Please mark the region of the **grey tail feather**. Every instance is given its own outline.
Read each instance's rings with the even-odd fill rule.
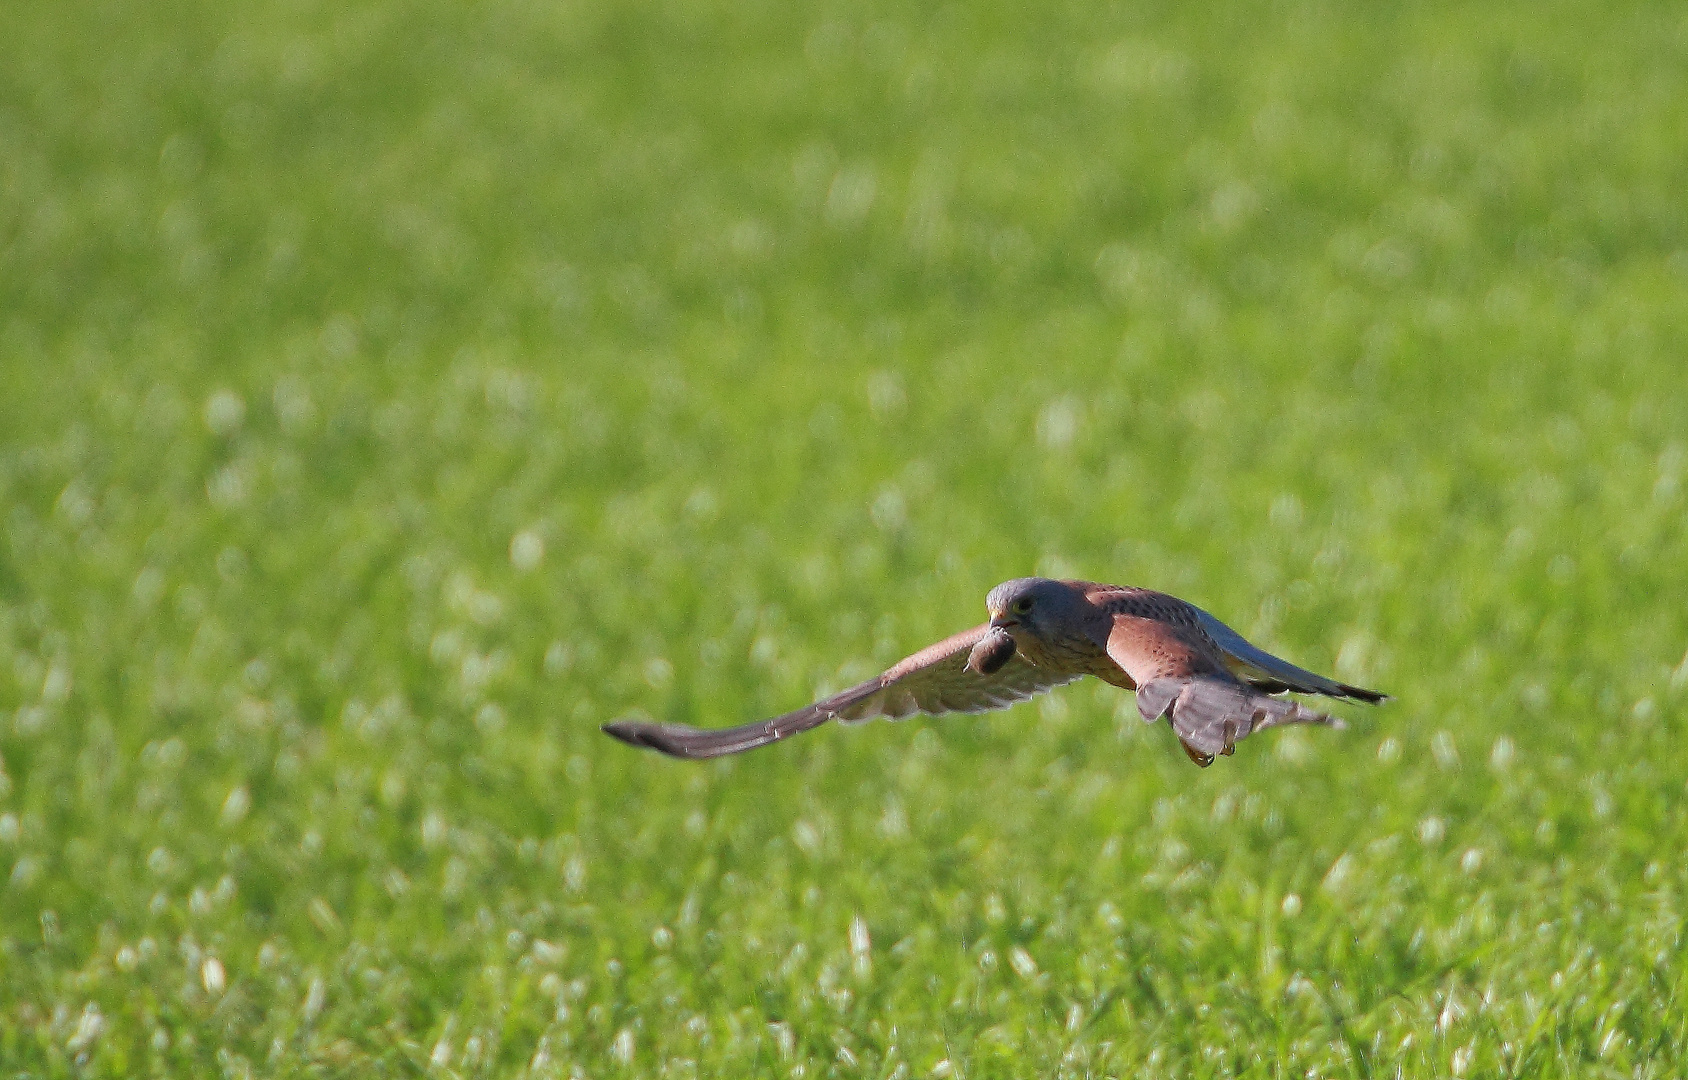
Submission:
[[[1171,678],[1163,678],[1154,680],[1139,686],[1136,691],[1136,702],[1143,720],[1147,723],[1153,723],[1163,718],[1170,712],[1186,680]]]
[[[1258,689],[1228,679],[1200,676],[1191,678],[1173,677],[1153,680],[1137,688],[1137,701],[1141,716],[1149,722],[1170,716],[1173,728],[1193,758],[1200,762],[1200,755],[1232,754],[1235,743],[1258,729],[1289,724],[1312,723],[1340,729],[1346,726],[1341,719],[1308,708],[1297,701],[1273,697]]]

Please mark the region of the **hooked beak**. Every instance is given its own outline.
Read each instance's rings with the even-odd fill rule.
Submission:
[[[991,629],[999,630],[1013,627],[1018,625],[1018,621],[1011,617],[1001,614],[993,616],[989,624]]]

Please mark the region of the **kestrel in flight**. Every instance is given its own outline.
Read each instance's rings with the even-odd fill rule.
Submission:
[[[977,712],[1002,708],[1090,674],[1134,693],[1145,723],[1168,718],[1185,751],[1195,763],[1204,767],[1254,731],[1283,724],[1314,723],[1342,729],[1343,721],[1273,695],[1289,691],[1378,704],[1387,695],[1319,676],[1259,649],[1212,615],[1176,597],[1142,588],[1032,577],[1009,580],[988,593],[989,622],[945,639],[902,660],[881,675],[789,714],[735,728],[704,730],[677,724],[618,719],[602,729],[619,740],[681,758],[700,759],[740,752],[769,744],[835,719],[850,724],[881,716],[898,720],[915,713]]]

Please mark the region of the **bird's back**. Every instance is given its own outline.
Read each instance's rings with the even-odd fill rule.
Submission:
[[[1109,616],[1124,614],[1151,620],[1179,631],[1181,637],[1211,653],[1217,659],[1224,653],[1220,645],[1209,633],[1203,621],[1201,609],[1174,596],[1146,588],[1081,581],[1067,582],[1082,592],[1092,605]]]

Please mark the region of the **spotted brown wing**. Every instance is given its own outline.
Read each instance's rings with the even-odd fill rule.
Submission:
[[[991,674],[980,674],[967,668],[969,653],[991,630],[986,624],[947,638],[908,657],[876,677],[793,712],[767,720],[732,728],[708,730],[677,724],[622,719],[603,726],[606,733],[622,741],[680,758],[701,759],[736,753],[773,743],[831,720],[854,724],[878,717],[902,719],[917,713],[979,712],[1003,708],[1082,676],[1038,667],[1016,653]]]
[[[1307,708],[1295,701],[1271,697],[1234,676],[1209,637],[1188,627],[1122,611],[1115,614],[1107,643],[1108,654],[1135,683],[1138,708],[1146,723],[1168,718],[1190,758],[1200,765],[1210,764],[1216,754],[1232,754],[1236,743],[1258,729],[1290,723],[1313,723],[1342,728],[1342,721]]]

